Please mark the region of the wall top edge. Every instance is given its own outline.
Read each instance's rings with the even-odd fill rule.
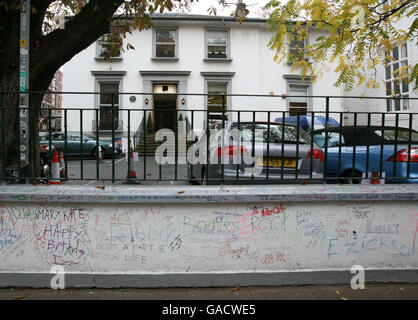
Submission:
[[[184,204],[191,203],[241,203],[307,201],[393,201],[405,200],[418,201],[418,186],[412,185],[299,185],[293,186],[285,185],[229,186],[168,186],[114,185],[98,186],[90,185],[86,186],[74,185],[43,186],[4,185],[0,187],[0,202],[40,202],[47,203],[52,202],[95,203],[180,203]]]

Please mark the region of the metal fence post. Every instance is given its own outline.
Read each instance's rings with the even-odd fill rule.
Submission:
[[[325,132],[324,159],[324,170],[323,175],[325,183],[326,182],[328,177],[327,178],[327,173],[328,167],[327,169],[328,151],[328,132],[329,118],[330,98],[328,95],[325,99],[326,99],[326,113],[325,128]]]

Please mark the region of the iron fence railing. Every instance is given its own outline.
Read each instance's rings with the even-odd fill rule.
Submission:
[[[132,108],[121,107],[112,103],[106,110],[108,118],[105,125],[98,108],[65,107],[59,112],[51,108],[42,115],[49,114],[47,121],[51,122],[57,114],[61,115],[62,130],[53,134],[52,129],[41,137],[36,137],[41,145],[46,145],[51,160],[53,147],[60,149],[64,155],[63,179],[69,183],[103,181],[118,182],[214,184],[292,183],[418,183],[418,112],[391,112],[341,111],[346,106],[341,101],[350,101],[351,108],[364,101],[385,101],[394,97],[353,97],[303,96],[321,102],[313,108],[308,108],[303,112],[295,112],[289,109],[288,96],[230,94],[222,96],[223,106],[211,121],[211,110],[206,109],[207,94],[177,94],[194,101],[180,108],[180,102],[172,106],[156,106],[148,97],[152,97],[152,93],[119,93],[119,95],[144,95],[148,101]],[[24,174],[19,162],[10,166],[10,156],[6,148],[6,110],[20,112],[19,108],[11,106],[1,106],[0,112],[1,128],[1,181],[12,182]],[[418,110],[418,98],[397,97],[397,99],[407,99],[410,110]],[[36,168],[34,176],[25,176],[26,180],[41,179],[41,168]],[[79,94],[100,95],[100,93],[61,93],[65,96]],[[15,135],[20,135],[21,131],[17,122]],[[36,153],[31,162],[37,163],[39,159]],[[274,101],[269,108],[265,107],[269,99]],[[233,99],[243,99],[243,106]],[[339,105],[330,104],[339,100]],[[111,94],[113,102],[115,93],[106,93]],[[248,103],[253,98],[254,104]]]

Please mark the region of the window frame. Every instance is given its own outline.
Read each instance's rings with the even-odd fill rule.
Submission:
[[[311,97],[312,95],[312,79],[315,78],[311,76],[307,76],[303,79],[303,81],[301,76],[293,75],[286,75],[282,76],[286,79],[286,91],[287,95],[291,95],[290,92],[290,87],[293,85],[302,86],[306,87],[306,96],[307,94],[306,101],[307,106],[306,108],[306,112],[312,111],[313,106],[313,102]],[[290,112],[290,102],[288,97],[287,96],[286,101],[287,112]]]
[[[213,119],[213,121],[222,121],[222,111],[218,113],[214,112],[208,112],[208,109],[211,104],[208,103],[209,91],[209,83],[214,83],[218,84],[223,83],[221,84],[226,84],[226,95],[230,94],[231,90],[231,79],[205,79],[205,94],[206,92],[205,101],[205,111],[206,109],[205,117],[206,121],[209,121],[209,125]],[[229,121],[227,120],[230,119],[231,102],[232,100],[230,96],[226,96],[226,104],[225,117],[225,121]],[[217,119],[208,117],[210,113],[214,113],[218,114],[219,113],[221,115],[221,119]]]
[[[153,28],[152,51],[152,55],[151,59],[154,60],[172,60],[176,61],[179,60],[179,28],[176,26],[156,26],[154,27]],[[174,44],[174,56],[172,57],[161,57],[157,56],[157,31],[159,31],[160,30],[170,30],[175,31]]]
[[[117,126],[115,129],[115,132],[123,132],[123,123],[122,119],[123,113],[121,110],[123,109],[123,99],[124,95],[119,94],[123,92],[123,78],[126,74],[126,71],[91,71],[95,78],[95,92],[99,92],[99,94],[94,95],[94,105],[95,109],[99,109],[99,132],[112,132],[112,129],[109,130],[105,129],[100,129],[100,83],[104,83],[119,82],[119,88],[117,118],[118,119]],[[92,132],[96,131],[96,112],[94,112],[92,128]]]
[[[98,60],[105,60],[107,59],[103,56],[100,56],[102,46],[99,41],[100,41],[100,38],[96,40],[96,48],[95,59]],[[110,56],[109,59],[114,60],[122,60],[122,47],[119,51],[119,55],[117,56]],[[105,33],[107,34],[102,35],[103,37],[107,37],[109,33]]]
[[[231,41],[230,28],[205,27],[204,30],[205,35],[204,38],[205,51],[204,52],[204,61],[221,61],[228,62],[232,61],[231,54]],[[221,57],[217,58],[213,57],[209,57],[209,49],[208,51],[209,43],[208,44],[209,37],[209,32],[226,32],[226,45],[225,43],[226,48],[225,53],[226,53],[226,57]]]
[[[388,63],[387,54],[388,52],[384,50],[385,59],[384,72],[384,84],[385,96],[392,99],[386,99],[386,112],[407,112],[410,110],[409,101],[404,99],[400,99],[396,97],[409,97],[411,92],[410,93],[409,82],[406,83],[407,91],[404,91],[404,80],[394,80],[398,77],[394,75],[394,68],[397,63],[399,69],[405,66],[401,65],[404,63],[408,66],[408,46],[406,41],[400,45],[396,45],[389,54],[391,58],[390,58]],[[398,59],[393,61],[393,51],[396,47]],[[402,49],[404,46],[406,49],[406,53],[405,57],[402,57]],[[390,95],[388,95],[387,85],[390,84]],[[399,93],[396,93],[395,89],[396,85],[399,87]],[[388,66],[390,69],[389,79],[388,77],[387,70]],[[396,105],[399,101],[399,108],[400,109],[396,110]],[[405,102],[406,100],[407,104],[403,106],[402,102]],[[402,79],[408,79],[407,77]]]
[[[291,66],[292,62],[290,59],[290,54],[292,50],[292,42],[296,40],[292,40],[288,38],[287,51],[287,64]],[[309,58],[307,58],[305,54],[306,50],[306,47],[309,46],[309,35],[308,33],[308,37],[303,39],[303,47],[304,57],[306,61],[310,62]],[[297,32],[287,31],[292,34],[294,38],[296,33],[297,35]],[[295,41],[299,41],[301,40],[297,40]]]

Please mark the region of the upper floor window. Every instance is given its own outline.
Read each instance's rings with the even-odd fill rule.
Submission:
[[[154,57],[161,58],[173,58],[177,57],[177,28],[156,28],[154,35],[155,36]]]
[[[103,35],[97,40],[97,47],[96,56],[99,58],[120,58],[121,56],[120,42],[122,41],[119,35],[111,33]]]
[[[226,59],[230,58],[229,31],[228,29],[206,29],[206,57],[204,58],[211,59]]]
[[[385,68],[385,79],[386,95],[387,97],[391,96],[395,99],[387,99],[387,111],[392,111],[409,110],[409,101],[406,99],[398,99],[395,97],[400,97],[409,98],[409,86],[407,76],[404,72],[404,77],[401,77],[401,70],[406,70],[408,63],[407,43],[400,46],[395,46],[391,52],[385,52],[386,61]]]
[[[304,38],[296,32],[291,32],[289,44],[288,64],[294,62],[292,61],[306,59],[305,53],[305,49],[308,43],[307,38]]]

